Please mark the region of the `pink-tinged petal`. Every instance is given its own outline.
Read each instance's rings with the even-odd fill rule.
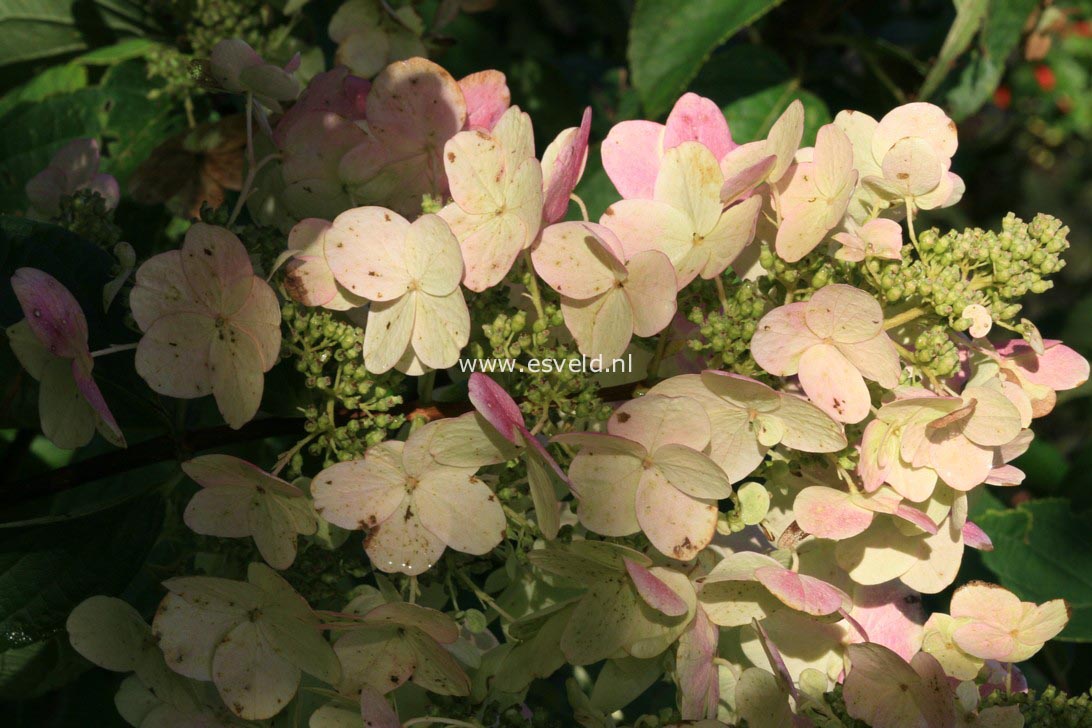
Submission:
[[[57,167],[49,166],[32,177],[25,186],[25,193],[33,208],[39,212],[53,217],[59,213],[59,205],[61,196],[65,193],[66,181],[64,173]]]
[[[445,544],[421,524],[420,520],[412,510],[412,498],[406,497],[390,518],[371,530],[365,541],[365,550],[375,567],[381,571],[388,573],[400,572],[409,575],[416,575],[428,570],[437,562],[444,552]]]
[[[142,331],[147,331],[160,317],[177,313],[209,314],[208,310],[196,298],[184,276],[180,251],[172,250],[151,257],[137,269],[134,287],[130,294],[130,304],[134,319]]]
[[[715,533],[718,512],[715,501],[694,499],[673,487],[663,480],[658,470],[654,468],[645,471],[636,493],[637,521],[653,546],[670,558],[688,562],[710,543]]]
[[[524,427],[523,415],[518,406],[512,398],[503,388],[487,375],[476,372],[469,377],[468,388],[470,401],[478,411],[501,435],[514,444],[519,444],[519,433]]]
[[[880,121],[875,130],[872,140],[872,151],[875,159],[883,159],[888,150],[902,139],[909,137],[924,138],[936,149],[937,154],[950,158],[955,153],[958,144],[956,126],[939,106],[923,102],[915,102],[899,106],[887,113]]]
[[[951,436],[935,441],[931,434],[927,448],[930,464],[944,482],[956,490],[968,491],[981,484],[988,478],[992,469],[993,450],[979,446],[960,436]]]
[[[685,720],[699,720],[716,717],[719,700],[719,688],[718,669],[715,661],[719,638],[719,630],[710,621],[704,610],[699,606],[691,623],[680,637],[676,657],[676,673],[679,685],[681,718]]]
[[[853,592],[853,608],[849,613],[868,634],[868,641],[886,646],[905,660],[909,660],[921,649],[923,637],[923,625],[925,617],[920,596],[914,591],[897,580],[882,584],[870,586],[857,586]]]
[[[410,280],[404,260],[404,244],[410,230],[410,223],[397,213],[378,206],[366,206],[348,210],[337,217],[325,234],[324,247],[326,259],[337,282],[354,294],[375,301],[387,302],[405,294]]]
[[[865,378],[877,382],[887,389],[892,389],[898,385],[902,370],[898,353],[893,341],[882,332],[874,337],[865,341],[852,344],[840,344],[836,347]]]
[[[938,526],[922,511],[907,505],[899,505],[894,515],[901,519],[913,524],[922,530],[932,535],[938,534]]]
[[[798,699],[798,690],[787,665],[779,649],[770,637],[765,627],[757,618],[753,618],[751,624],[757,635],[763,651],[780,683],[782,689],[788,692],[794,699]]]
[[[756,363],[768,372],[777,376],[787,376],[797,373],[800,356],[810,347],[821,342],[807,326],[806,317],[807,303],[800,302],[786,305],[773,309],[760,319],[751,342],[751,351]]]
[[[558,293],[577,300],[586,300],[607,292],[626,277],[626,267],[619,257],[621,245],[612,231],[603,225],[576,221],[552,224],[543,230],[541,239],[532,252],[532,261],[539,276]],[[672,294],[674,294],[674,281],[672,277]]]
[[[121,430],[110,410],[97,384],[91,375],[92,359],[77,359],[72,360],[72,372],[79,392],[92,408],[98,417],[101,432],[105,427],[104,437],[114,444],[120,447],[125,447],[125,440]]]
[[[1017,486],[1023,483],[1026,476],[1024,472],[1018,468],[1012,465],[1007,464],[992,469],[985,482],[986,484],[1005,487]]]
[[[859,422],[869,415],[871,404],[871,396],[861,374],[841,352],[838,348],[824,343],[807,348],[799,359],[799,377],[801,386],[813,403],[837,421],[851,424]]]
[[[998,348],[998,353],[1014,362],[1024,376],[1032,383],[1048,387],[1054,390],[1065,390],[1078,387],[1089,379],[1089,362],[1074,350],[1058,341],[1044,340],[1044,355],[1036,355],[1029,344],[1018,339],[1010,341]]]
[[[685,445],[701,452],[708,443],[711,431],[708,416],[698,402],[685,397],[671,397],[660,395],[651,395],[628,401],[618,408],[608,419],[607,427],[609,434],[642,444],[651,454],[662,445],[673,444]]]
[[[76,358],[88,355],[88,333],[86,320],[79,304],[68,290],[55,278],[40,270],[24,267],[16,270],[10,282],[30,328],[40,342],[54,355],[65,358]]]
[[[288,234],[288,249],[301,251],[286,264],[285,287],[288,293],[293,299],[310,307],[322,306],[332,301],[338,293],[338,286],[329,265],[326,260],[323,247],[326,232],[331,226],[329,222],[315,218],[307,218],[296,224]]]
[[[661,145],[665,129],[663,125],[649,121],[638,120],[621,122],[613,127],[602,144],[601,151],[603,166],[609,178],[624,199],[653,199],[656,179],[659,170],[662,151]]]
[[[650,572],[647,568],[624,557],[625,567],[639,594],[648,605],[667,616],[680,616],[686,614],[688,608],[686,602],[669,586]]]
[[[360,717],[349,715],[354,720],[363,719],[365,728],[401,728],[402,724],[391,705],[384,696],[370,686],[366,685],[361,688],[360,703]],[[332,718],[329,724],[334,725],[336,718]],[[327,706],[319,710],[334,710]]]
[[[760,567],[755,572],[755,578],[783,603],[793,609],[815,616],[820,616],[834,613],[844,606],[848,606],[852,603],[845,593],[825,582],[810,576],[799,574],[779,566]]]
[[[805,317],[808,328],[819,338],[829,338],[840,344],[857,344],[875,337],[883,331],[883,312],[878,301],[865,291],[845,284],[832,284],[818,290],[807,303]]]
[[[725,116],[719,107],[711,100],[692,93],[685,93],[675,104],[668,118],[664,129],[662,145],[663,150],[671,149],[687,141],[696,141],[707,147],[718,161],[735,148]]]
[[[839,540],[857,535],[865,531],[872,522],[874,516],[872,512],[855,504],[850,493],[823,486],[810,486],[798,492],[793,507],[797,524],[805,531],[818,537]]]
[[[92,178],[86,188],[98,194],[104,199],[105,208],[112,211],[117,205],[120,199],[120,190],[118,182],[116,178],[109,174],[103,173],[97,173]]]
[[[215,322],[210,316],[183,312],[160,317],[147,329],[136,350],[135,363],[136,371],[155,392],[177,398],[194,398],[206,395],[212,392],[213,385],[209,354],[212,339],[215,335]]]
[[[465,128],[471,130],[491,131],[493,127],[510,105],[511,97],[504,73],[496,70],[487,70],[471,74],[459,80],[458,84],[465,99],[467,116]]]
[[[269,371],[279,359],[281,343],[281,314],[280,305],[272,288],[262,279],[255,277],[251,280],[249,294],[237,311],[233,313],[229,320],[232,328],[240,330],[252,337],[257,347],[262,371]]]
[[[242,302],[247,292],[240,298],[229,295],[235,284],[253,277],[253,270],[245,247],[236,235],[225,228],[198,222],[192,225],[187,232],[181,250],[181,263],[186,282],[197,300],[215,314],[233,314]]]
[[[677,311],[677,282],[675,270],[666,254],[651,250],[637,253],[627,261],[628,277],[623,283],[624,291],[630,302],[634,334],[647,337],[658,333],[670,324]]]
[[[283,148],[287,132],[300,118],[314,111],[332,113],[352,121],[360,120],[365,118],[367,96],[371,86],[371,81],[353,75],[346,66],[338,66],[328,71],[318,74],[312,78],[295,103],[281,118],[274,130],[274,140],[278,147]]]
[[[990,538],[978,525],[970,521],[968,521],[963,524],[962,533],[964,543],[969,546],[978,550],[987,551],[992,551],[994,547]]]
[[[972,622],[958,627],[953,634],[953,640],[960,649],[969,654],[980,658],[1006,661],[1010,654],[1016,650],[1018,643],[1016,638],[1006,625],[981,622]]]
[[[542,159],[544,195],[543,218],[547,224],[562,219],[567,211],[570,197],[583,173],[587,157],[591,118],[591,107],[585,109],[580,127],[563,131],[547,149]]]
[[[728,204],[743,197],[764,181],[776,162],[776,158],[772,156],[766,156],[741,170],[735,172],[730,176],[726,173],[724,182],[721,189],[721,203]],[[725,172],[725,165],[722,161],[722,172]]]

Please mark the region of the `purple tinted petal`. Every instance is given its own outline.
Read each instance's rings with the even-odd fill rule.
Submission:
[[[77,358],[81,356],[89,356],[87,323],[81,308],[70,292],[57,280],[43,271],[26,267],[17,269],[10,281],[31,329],[42,344],[54,355],[65,358]]]
[[[79,391],[98,416],[102,425],[109,431],[103,435],[121,447],[125,447],[125,439],[97,384],[91,374],[93,364],[90,358],[85,359],[77,358],[72,361],[72,373]]]
[[[469,400],[483,417],[499,431],[501,435],[514,444],[519,444],[517,433],[525,429],[523,416],[517,404],[505,390],[488,376],[477,372],[470,375],[468,386]]]

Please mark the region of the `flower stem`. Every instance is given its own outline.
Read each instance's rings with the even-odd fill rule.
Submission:
[[[138,341],[133,343],[127,344],[113,345],[90,353],[92,357],[97,357],[130,350],[136,349],[138,345]]]
[[[249,195],[258,171],[267,163],[281,156],[277,153],[271,153],[255,164],[248,165],[248,171],[238,198],[227,223],[230,227],[236,220],[241,211],[244,204]]]
[[[546,318],[536,274],[533,265],[529,251],[524,251],[523,255],[529,276],[528,290],[538,318],[546,322]]]
[[[727,296],[723,282],[722,276],[719,275],[714,278],[720,305],[724,314],[727,314],[729,306],[728,303]]]
[[[665,354],[667,346],[671,337],[671,329],[667,327],[660,335],[656,350],[646,372],[646,380],[652,380],[657,376],[660,365]]]
[[[584,222],[590,222],[589,215],[586,205],[582,199],[574,193],[572,193],[569,198],[577,204],[581,212]]]
[[[920,317],[927,314],[927,311],[919,307],[913,307],[884,320],[883,327],[885,331],[893,329],[915,320]]]

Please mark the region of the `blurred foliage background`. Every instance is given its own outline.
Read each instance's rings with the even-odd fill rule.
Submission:
[[[810,136],[843,107],[878,116],[911,99],[941,104],[960,125],[960,148],[953,167],[968,184],[963,203],[925,218],[936,227],[996,227],[1009,210],[1028,220],[1036,211],[1057,215],[1071,227],[1072,250],[1054,289],[1032,301],[1027,314],[1048,338],[1059,338],[1092,358],[1092,78],[1092,0],[469,0],[386,1],[383,32],[418,35],[430,55],[458,77],[488,67],[505,71],[515,102],[533,115],[539,147],[593,107],[593,143],[624,118],[662,118],[682,91],[695,90],[722,105],[737,142],[760,138],[792,99],[804,100]],[[142,258],[173,243],[185,228],[189,199],[154,194],[150,181],[171,174],[177,190],[205,184],[230,202],[234,193],[213,173],[218,164],[241,164],[239,141],[200,126],[239,113],[238,99],[212,94],[202,83],[202,62],[220,38],[243,37],[270,60],[284,62],[300,51],[304,79],[330,66],[336,49],[325,33],[339,0],[0,0],[0,213],[19,214],[26,206],[23,186],[67,140],[96,136],[105,149],[104,167],[145,204],[124,198],[115,219]],[[176,476],[173,464],[154,464],[55,495],[36,499],[40,474],[72,463],[72,456],[35,436],[34,407],[6,345],[0,351],[0,440],[0,698],[6,726],[121,725],[110,702],[118,676],[91,670],[68,646],[62,626],[69,609],[91,593],[114,593],[151,607],[158,597],[157,583],[195,543],[162,528],[164,504],[151,485]],[[1028,665],[1029,682],[1080,693],[1092,677],[1092,386],[1063,393],[1054,414],[1036,423],[1036,441],[1018,464],[1029,476],[1020,488],[992,489],[971,510],[998,547],[990,554],[969,553],[960,579],[989,578],[1034,601],[1064,596],[1075,609],[1071,626]],[[83,255],[59,254],[56,236],[38,234],[9,219],[0,228],[0,273],[28,264],[66,271],[95,291],[110,274],[110,256],[94,245]],[[179,414],[154,401],[126,403],[128,423],[164,440],[163,458],[185,450],[184,430],[209,417],[196,406]],[[594,149],[579,192],[595,217],[605,208],[612,191]],[[107,398],[126,398],[132,363],[106,366]],[[4,324],[15,318],[12,299],[0,301]],[[178,513],[168,513],[165,523],[179,525]],[[96,455],[94,444],[78,457]]]

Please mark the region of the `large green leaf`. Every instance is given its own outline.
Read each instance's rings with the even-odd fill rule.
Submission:
[[[95,594],[119,594],[133,581],[158,536],[163,516],[163,500],[157,491],[108,505],[74,517],[55,516],[0,526],[0,666],[0,696],[6,689],[20,685],[27,677],[26,670],[38,672],[52,667],[58,646],[48,644],[63,634],[64,624],[70,611],[83,600]]]
[[[1007,60],[1019,43],[1022,30],[1029,16],[1039,5],[1038,0],[990,0],[978,46],[956,84],[947,94],[947,104],[952,117],[958,122],[970,116],[989,100],[1002,78]]]
[[[956,10],[956,18],[949,30],[935,62],[929,71],[918,94],[921,101],[929,98],[952,69],[956,61],[969,47],[985,19],[990,0],[955,0]]]
[[[631,22],[628,56],[634,84],[650,117],[657,117],[664,113],[695,77],[712,52],[734,34],[755,21],[777,5],[781,0],[638,0]]]
[[[995,550],[982,553],[983,561],[998,577],[1001,584],[1026,600],[1040,602],[1063,597],[1072,609],[1071,621],[1057,639],[1078,642],[1092,641],[1092,513],[1075,513],[1070,501],[1062,499],[1041,499],[1025,503],[1014,509],[988,511],[978,517],[978,523],[992,539]]]
[[[70,0],[0,0],[0,66],[39,60],[82,51],[96,45],[103,45],[119,35],[136,35],[146,30],[150,22],[146,8],[149,4],[133,0],[93,0],[77,2]]]
[[[180,109],[162,99],[152,99],[149,94],[155,87],[148,79],[142,61],[127,61],[110,67],[97,86],[78,87],[69,93],[45,93],[42,88],[12,92],[29,96],[11,105],[0,99],[0,106],[5,112],[0,117],[0,211],[10,212],[23,209],[26,205],[24,186],[29,179],[48,165],[53,155],[62,146],[75,138],[90,137],[100,140],[106,152],[101,168],[117,177],[123,187],[128,176],[150,153],[157,145],[183,126],[184,120]],[[74,66],[79,72],[87,73],[83,66]],[[76,85],[76,78],[68,78],[69,85]]]

